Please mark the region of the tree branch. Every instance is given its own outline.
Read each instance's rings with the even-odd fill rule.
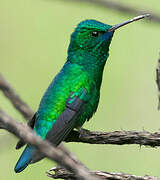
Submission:
[[[158,106],[158,110],[160,110],[160,58],[159,56],[158,63],[156,70],[156,81],[158,89],[158,98],[159,102]]]
[[[99,176],[100,178],[106,180],[104,179],[110,180],[108,179],[115,180],[160,180],[160,178],[152,176],[147,176],[147,175],[143,177],[141,176],[137,176],[129,174],[123,173],[113,173],[101,171],[91,171],[91,175],[92,174]],[[68,172],[66,169],[57,167],[55,167],[51,169],[47,172],[46,173],[48,177],[55,179],[60,179],[58,178],[69,180],[77,180],[76,176],[72,173]]]
[[[36,147],[44,156],[49,158],[50,159],[55,161],[59,164],[75,174],[76,174],[77,179],[82,180],[96,180],[100,179],[96,177],[92,175],[91,175],[87,168],[86,168],[80,163],[74,159],[67,155],[68,154],[61,149],[60,148],[58,149],[54,147],[48,142],[45,140],[43,140],[32,131],[27,125],[20,123],[17,122],[12,118],[6,114],[1,110],[0,111],[0,124],[3,125],[4,125],[5,129],[17,136],[17,137],[22,139],[27,143],[31,145]]]
[[[0,73],[0,89],[3,93],[10,101],[15,108],[24,116],[24,118],[28,120],[32,118],[30,117],[32,117],[34,113],[33,112],[29,107],[19,96],[13,89],[10,85]]]
[[[141,132],[135,131],[123,131],[105,132],[101,132],[91,131],[83,129],[79,134],[79,132],[74,130],[69,135],[65,140],[65,142],[80,142],[92,144],[115,144],[117,145],[132,144],[147,145],[152,147],[159,146],[160,146],[160,132],[151,133],[146,131],[139,131]]]
[[[94,4],[103,8],[107,8],[112,9],[118,11],[122,13],[126,13],[136,16],[134,15],[138,15],[148,13],[151,15],[150,18],[151,22],[154,21],[152,22],[160,23],[160,15],[156,14],[149,10],[139,10],[138,8],[134,8],[130,6],[122,4],[122,3],[110,1],[111,0],[69,0],[67,1],[76,2],[85,2],[94,3]]]

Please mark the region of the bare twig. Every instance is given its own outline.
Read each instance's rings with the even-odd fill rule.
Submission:
[[[153,20],[151,21],[150,22],[154,21],[152,22],[155,22],[160,23],[160,15],[154,13],[150,10],[139,10],[139,8],[135,8],[118,2],[114,2],[109,0],[69,0],[67,1],[76,2],[85,2],[85,3],[87,2],[96,4],[96,5],[101,7],[106,8],[112,9],[123,13],[127,13],[136,16],[134,15],[138,15],[148,13],[151,15],[150,20]]]
[[[70,171],[76,174],[76,177],[81,180],[96,180],[100,179],[90,174],[87,168],[86,168],[80,163],[66,154],[62,149],[58,149],[54,147],[48,142],[44,140],[43,140],[34,133],[29,127],[24,124],[16,122],[16,121],[7,115],[1,110],[0,111],[0,122],[5,125],[5,129],[17,136],[19,138],[23,139],[25,142],[34,146],[45,156],[52,160],[56,161],[56,162]]]
[[[147,176],[147,175],[143,177],[141,176],[137,176],[129,174],[123,173],[113,173],[101,171],[92,171],[91,173],[96,175],[100,177],[101,179],[106,180],[104,179],[110,180],[108,179],[115,180],[160,180],[160,178],[152,176]],[[55,167],[51,169],[46,173],[48,177],[55,179],[60,179],[58,178],[69,180],[77,180],[76,176],[72,173],[69,172],[63,168]]]
[[[151,133],[146,131],[139,131],[141,132],[135,131],[124,131],[106,132],[92,132],[88,130],[83,129],[80,133],[77,131],[72,131],[69,135],[65,140],[67,142],[80,142],[94,144],[115,144],[117,145],[132,144],[147,145],[152,147],[159,146],[160,146],[160,132]]]
[[[158,63],[156,70],[156,81],[158,89],[158,100],[159,98],[158,110],[160,110],[160,58],[159,56]]]
[[[13,105],[24,117],[25,118],[28,120],[31,119],[32,115],[33,117],[33,112],[25,102],[20,98],[18,94],[16,94],[16,93],[10,85],[4,78],[0,73],[0,89],[6,97],[10,100]]]

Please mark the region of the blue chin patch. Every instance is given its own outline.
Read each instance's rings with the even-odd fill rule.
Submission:
[[[112,37],[113,37],[114,31],[110,31],[112,32],[107,32],[102,36],[102,40],[105,41],[111,41]]]

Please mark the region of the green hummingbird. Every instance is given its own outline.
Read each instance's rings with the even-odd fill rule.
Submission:
[[[144,15],[138,16],[132,19],[119,24],[113,26],[106,24],[100,22],[95,20],[87,20],[83,21],[76,27],[75,31],[71,34],[71,39],[68,50],[68,55],[67,60],[61,70],[56,76],[51,83],[43,96],[38,109],[31,121],[30,124],[33,129],[42,139],[46,139],[51,142],[54,146],[58,146],[67,136],[74,128],[80,129],[86,120],[89,120],[96,111],[98,106],[100,95],[100,90],[102,79],[103,72],[106,61],[109,55],[109,47],[115,30],[127,24],[138,20],[148,16],[148,15]],[[27,145],[21,156],[18,161],[15,167],[15,172],[18,173],[22,171],[30,164],[38,161],[43,158],[43,155],[38,152],[33,146]],[[21,141],[17,144],[17,149],[25,144]]]

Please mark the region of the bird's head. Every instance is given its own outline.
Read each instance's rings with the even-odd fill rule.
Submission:
[[[68,51],[69,53],[76,56],[76,53],[81,56],[89,56],[89,55],[94,57],[103,56],[101,55],[107,56],[108,54],[109,46],[114,33],[114,31],[109,32],[108,30],[112,27],[112,26],[105,24],[95,20],[87,20],[83,21],[77,26],[75,30],[72,34],[71,36],[71,40]]]
[[[136,17],[132,19],[119,24],[113,26],[106,24],[100,22],[95,20],[87,20],[83,21],[79,24],[78,25],[75,30],[72,34],[71,36],[71,40],[68,51],[68,59],[73,62],[76,62],[80,64],[92,63],[100,64],[100,63],[104,64],[109,54],[109,47],[114,33],[116,29],[125,25],[143,18],[149,15],[142,15]]]

